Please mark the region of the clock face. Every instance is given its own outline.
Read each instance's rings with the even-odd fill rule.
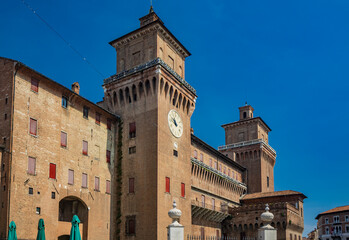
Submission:
[[[182,136],[183,130],[183,123],[178,112],[174,110],[170,110],[168,114],[168,124],[171,132],[174,136],[178,138]]]

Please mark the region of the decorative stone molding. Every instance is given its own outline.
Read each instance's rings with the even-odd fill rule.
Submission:
[[[118,81],[126,77],[141,71],[143,71],[154,66],[159,65],[166,69],[179,83],[183,85],[191,92],[195,95],[196,95],[196,90],[191,86],[181,77],[169,66],[160,58],[156,58],[156,59],[150,61],[144,64],[140,65],[137,66],[133,68],[114,75],[108,78],[104,79],[104,85],[113,82]]]

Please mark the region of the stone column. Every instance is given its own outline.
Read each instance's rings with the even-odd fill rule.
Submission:
[[[270,212],[268,211],[270,210],[268,206],[268,204],[266,204],[266,209],[265,207],[266,212],[262,213],[261,216],[261,220],[263,221],[264,225],[264,226],[258,229],[258,240],[277,240],[277,230],[269,224],[273,221],[274,215]]]
[[[180,217],[182,214],[182,212],[178,209],[176,207],[176,202],[174,199],[173,204],[173,209],[171,209],[168,213],[169,217],[172,218],[172,223],[167,227],[168,231],[168,240],[184,240],[184,226],[183,226],[178,222]]]

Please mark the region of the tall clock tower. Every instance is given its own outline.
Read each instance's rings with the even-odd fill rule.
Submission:
[[[119,235],[123,239],[163,240],[167,238],[167,231],[166,227],[171,221],[167,214],[174,200],[182,211],[181,224],[185,225],[185,232],[190,234],[191,218],[190,187],[191,172],[190,151],[191,142],[190,119],[195,107],[196,92],[185,80],[185,58],[191,56],[189,52],[165,26],[161,20],[151,8],[149,14],[141,18],[139,28],[109,43],[117,50],[117,74],[105,79],[103,87],[105,91],[104,104],[111,111],[119,115],[123,122],[123,131],[121,168],[122,182],[118,181],[114,185],[120,185],[122,190],[121,205],[121,217],[116,221],[121,220],[121,225],[116,229],[112,229],[112,237]]]

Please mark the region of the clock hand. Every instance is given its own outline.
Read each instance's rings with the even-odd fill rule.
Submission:
[[[173,117],[173,121],[176,127],[177,127],[177,124],[175,119]]]

